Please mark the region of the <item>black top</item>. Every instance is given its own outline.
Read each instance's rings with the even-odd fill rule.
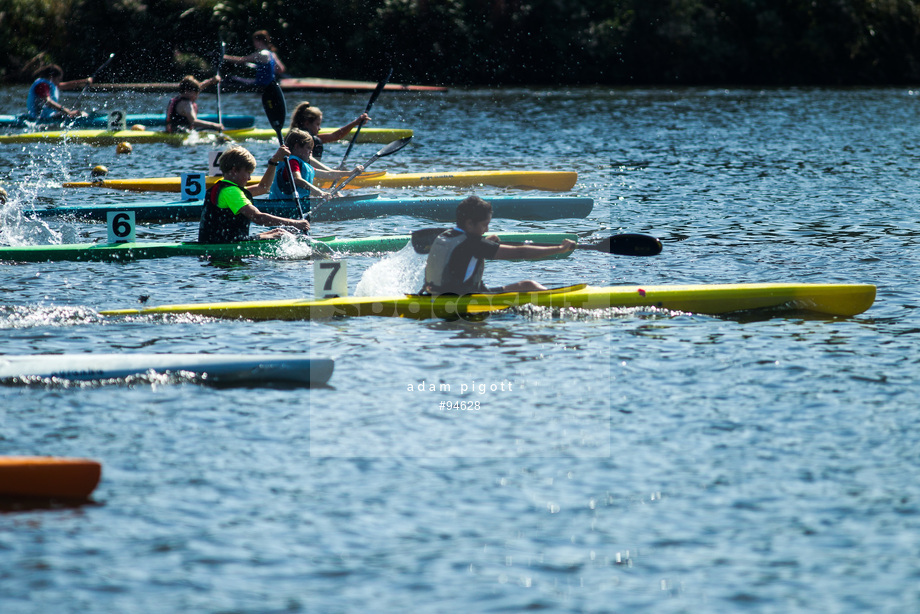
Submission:
[[[461,295],[488,291],[482,280],[485,260],[494,258],[501,244],[481,237],[471,236],[459,229],[455,228],[440,235],[433,244],[429,253],[425,273],[425,291],[435,294],[451,293]]]
[[[231,209],[218,207],[220,192],[224,189],[236,189],[241,190],[246,199],[252,204],[252,196],[249,191],[231,182],[222,179],[210,188],[204,202],[199,229],[198,242],[203,243],[233,243],[249,239],[250,229],[250,221],[246,216],[234,213]]]

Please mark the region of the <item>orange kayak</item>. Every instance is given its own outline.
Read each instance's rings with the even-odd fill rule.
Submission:
[[[79,458],[9,456],[0,458],[0,497],[23,497],[76,499],[87,498],[98,485],[101,475],[101,464],[94,460]]]

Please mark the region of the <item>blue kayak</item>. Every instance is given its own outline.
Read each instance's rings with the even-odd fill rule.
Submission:
[[[352,197],[340,197],[327,202],[313,199],[302,199],[303,211],[312,210],[311,219],[320,222],[402,215],[449,222],[455,220],[456,207],[465,196],[429,198],[380,198],[375,194]],[[83,220],[105,221],[108,212],[135,211],[135,222],[164,222],[197,221],[201,218],[202,201],[147,202],[59,207],[29,210],[24,213],[40,217],[68,217]],[[546,220],[587,217],[593,209],[593,198],[561,196],[547,197],[499,196],[485,198],[493,205],[493,217],[522,220]],[[261,211],[282,217],[300,218],[298,207],[293,200],[256,199],[255,204]]]
[[[108,115],[104,113],[98,113],[93,115],[67,120],[34,122],[24,115],[0,115],[0,126],[14,128],[22,128],[38,126],[45,127],[58,127],[65,126],[75,128],[106,128],[108,121]],[[158,127],[165,126],[166,113],[148,113],[146,114],[126,114],[126,123],[128,127],[139,124],[148,127]],[[253,127],[255,123],[255,116],[249,115],[223,115],[221,119],[226,129],[244,129]],[[197,118],[211,122],[218,122],[218,114],[199,114]]]

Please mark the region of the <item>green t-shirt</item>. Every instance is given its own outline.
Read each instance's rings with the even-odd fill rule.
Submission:
[[[224,179],[223,181],[227,183],[231,186],[238,189],[224,189],[219,192],[217,204],[218,208],[231,210],[235,216],[241,209],[247,205],[252,204],[241,187],[234,183]]]

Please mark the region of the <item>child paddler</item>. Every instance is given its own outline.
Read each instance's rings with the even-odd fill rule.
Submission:
[[[253,203],[253,197],[267,193],[273,181],[277,166],[292,152],[286,147],[280,147],[269,160],[268,167],[259,184],[250,189],[245,188],[256,166],[256,159],[247,149],[233,145],[220,156],[219,166],[224,176],[208,190],[203,207],[198,240],[203,243],[232,243],[253,239],[272,239],[279,238],[290,233],[280,228],[252,235],[249,229],[251,221],[264,226],[289,226],[308,233],[310,227],[309,221],[285,218],[262,212]]]
[[[189,74],[180,81],[178,89],[178,95],[170,100],[167,107],[166,118],[166,132],[171,133],[196,129],[223,131],[224,127],[222,124],[200,120],[197,116],[198,109],[197,100],[202,90],[220,81],[220,76],[215,76],[201,83]]]
[[[286,68],[279,56],[277,48],[272,44],[269,33],[265,30],[259,30],[253,34],[252,40],[255,51],[245,56],[224,55],[223,59],[228,62],[236,64],[254,64],[256,68],[256,78],[230,77],[235,81],[259,87],[264,87],[279,79],[282,74],[286,72]]]
[[[502,244],[495,235],[485,238],[492,216],[492,205],[477,196],[469,196],[458,205],[456,213],[456,227],[439,235],[432,245],[426,264],[425,283],[421,292],[429,294],[454,294],[461,295],[485,292],[526,292],[546,290],[544,286],[532,280],[521,281],[498,287],[488,287],[483,283],[484,261],[488,259],[510,260],[515,259],[538,259],[575,250],[575,241],[567,239],[557,246],[510,245]]]
[[[291,184],[292,174],[299,193],[303,190],[308,190],[309,196],[326,199],[331,198],[330,193],[314,185],[316,179],[339,181],[349,175],[349,171],[340,171],[316,169],[309,163],[316,139],[306,132],[298,129],[291,129],[285,137],[285,144],[291,153],[288,163],[282,163],[280,170],[276,174],[269,195],[273,199],[290,199],[293,195]],[[363,171],[363,166],[357,165],[354,170]]]
[[[314,139],[314,146],[312,155],[311,164],[319,170],[333,170],[321,162],[323,151],[323,144],[342,140],[357,126],[371,120],[366,113],[362,113],[359,117],[334,132],[320,135],[323,113],[318,107],[312,106],[310,102],[304,101],[297,105],[292,115],[290,128],[303,130],[309,133]]]
[[[64,73],[62,68],[54,63],[43,67],[34,73],[35,80],[29,88],[27,100],[27,113],[30,120],[48,120],[79,117],[84,114],[80,111],[66,108],[60,103],[60,91],[92,84],[92,78],[62,82]]]

